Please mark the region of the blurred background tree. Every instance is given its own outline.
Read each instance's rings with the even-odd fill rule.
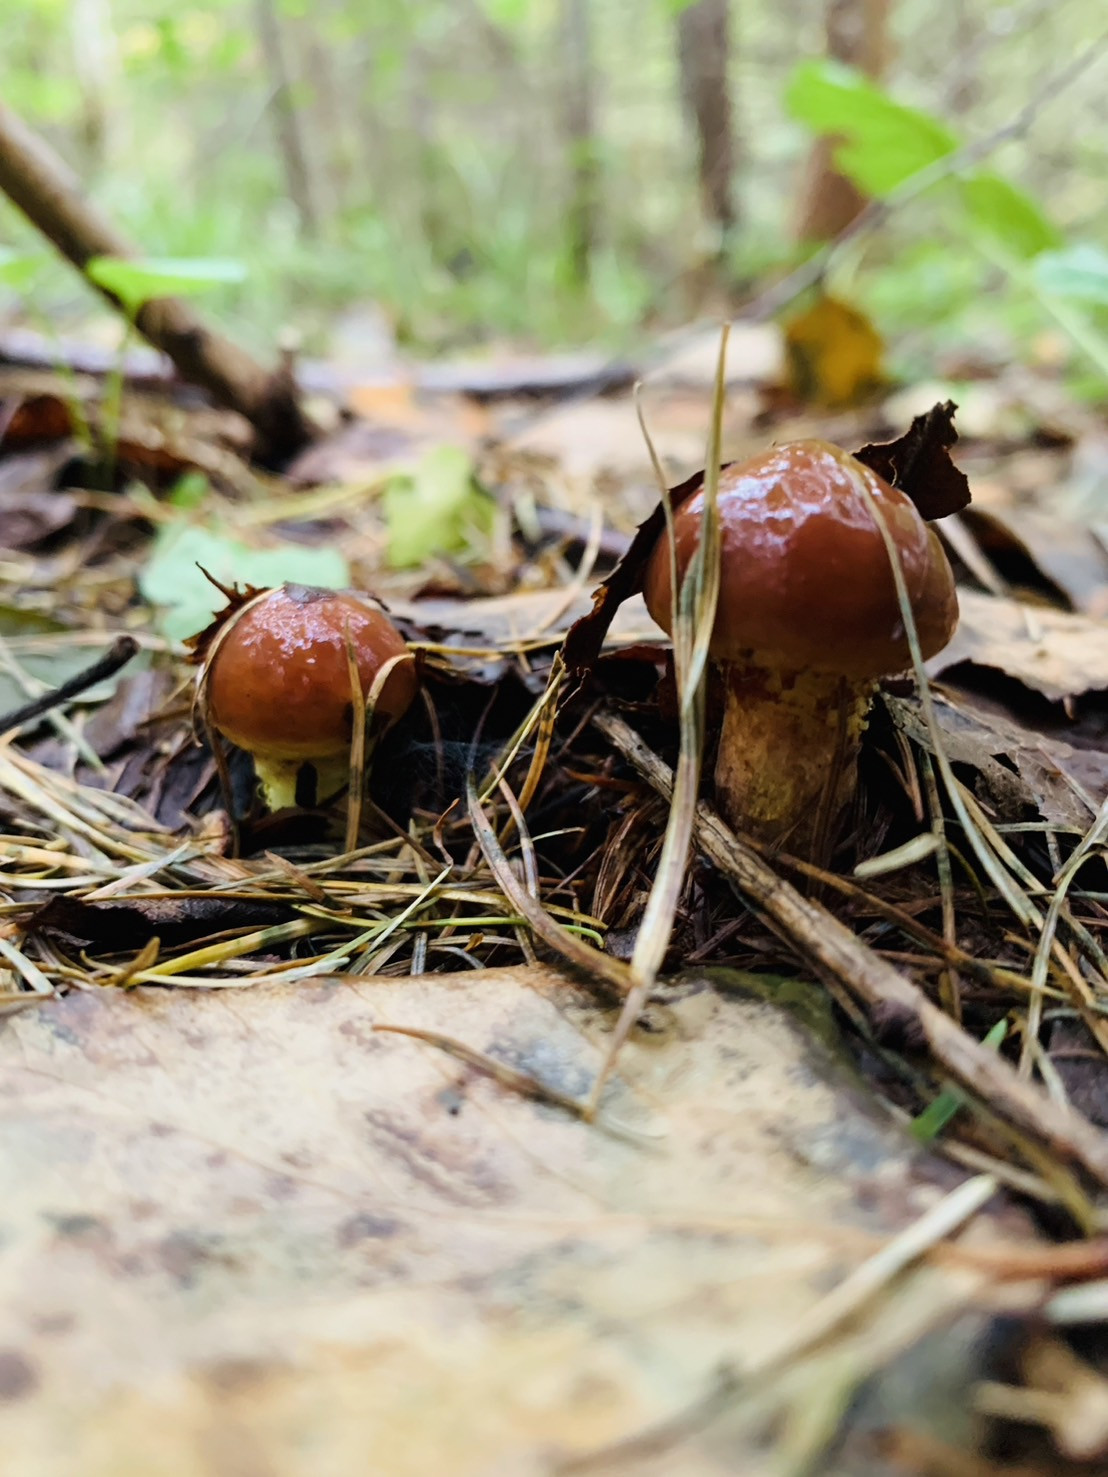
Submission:
[[[830,53],[878,76],[899,100],[929,110],[971,141],[1010,121],[1048,70],[1093,41],[1104,22],[1097,0],[954,0],[940,12],[922,0],[382,0],[204,0],[7,0],[0,52],[1,94],[77,168],[97,202],[152,255],[237,257],[248,269],[247,284],[217,304],[230,331],[261,350],[292,324],[318,349],[356,345],[371,356],[376,334],[435,351],[501,338],[526,343],[621,342],[704,312],[734,309],[755,286],[843,225],[860,205],[856,191],[834,172],[829,149],[790,117],[782,98],[796,62]],[[924,360],[936,335],[987,349],[1034,320],[1034,305],[989,300],[990,264],[952,243],[925,197],[898,214],[848,261],[851,295]],[[1108,236],[1102,67],[1094,67],[1040,112],[1030,137],[1007,145],[992,163],[1038,200],[1063,232],[1089,241]],[[34,300],[57,328],[88,328],[97,308],[59,265],[41,273]],[[19,248],[33,238],[20,217],[0,205],[0,240]],[[25,306],[14,298],[0,305],[12,322]]]

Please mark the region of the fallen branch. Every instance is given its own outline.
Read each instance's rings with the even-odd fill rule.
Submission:
[[[392,372],[372,363],[342,369],[322,360],[299,359],[295,373],[299,387],[309,393],[340,398],[350,389],[411,383],[416,392],[426,395],[461,395],[484,402],[515,398],[554,400],[577,394],[592,396],[630,388],[638,374],[633,362],[610,359],[593,351],[549,356],[513,357],[503,362],[474,359],[440,361],[401,367]],[[0,365],[46,371],[64,368],[80,374],[103,378],[119,369],[119,358],[111,350],[75,339],[53,338],[23,327],[0,331]],[[123,377],[133,386],[160,391],[172,390],[172,366],[160,355],[140,346],[125,353],[122,362]]]
[[[918,1027],[937,1062],[953,1079],[1001,1118],[1029,1133],[1061,1159],[1081,1165],[1102,1187],[1108,1187],[1108,1137],[1075,1111],[1063,1109],[1025,1080],[1001,1057],[976,1041],[819,903],[805,898],[772,870],[759,854],[738,839],[708,804],[699,803],[695,837],[701,851],[745,898],[766,915],[804,956],[872,1010],[879,1009]],[[669,800],[673,783],[672,771],[621,718],[601,712],[592,721],[658,794]]]
[[[301,408],[292,376],[286,369],[268,370],[234,343],[208,328],[187,304],[173,297],[149,302],[139,311],[135,325],[145,338],[170,358],[181,377],[208,390],[218,404],[243,414],[255,429],[258,455],[265,460],[280,463],[315,438],[317,431]],[[0,188],[56,248],[82,272],[92,258],[104,255],[128,259],[138,256],[137,250],[87,199],[75,174],[15,113],[0,103]],[[101,294],[117,308],[121,305],[109,292]]]

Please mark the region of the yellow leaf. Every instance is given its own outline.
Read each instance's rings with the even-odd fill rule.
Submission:
[[[829,296],[822,296],[812,307],[791,320],[785,327],[786,361],[786,385],[791,394],[801,402],[829,408],[853,405],[865,399],[883,380],[882,363],[883,345],[880,336],[866,317],[852,306]]]

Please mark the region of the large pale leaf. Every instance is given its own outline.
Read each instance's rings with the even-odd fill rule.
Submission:
[[[426,1043],[373,1031],[388,1022],[451,1034],[569,1095],[587,1090],[613,1018],[578,987],[544,969],[385,980],[354,978],[225,991],[80,991],[11,1017],[1,1035],[0,1296],[5,1312],[0,1433],[6,1475],[32,1477],[216,1477],[247,1471],[282,1477],[336,1473],[532,1477],[681,1414],[717,1387],[720,1368],[753,1371],[790,1339],[831,1286],[935,1201],[934,1165],[879,1113],[837,1058],[822,992],[782,981],[769,988],[804,1008],[826,1043],[726,975],[674,987],[627,1046],[598,1127],[507,1089]],[[852,1386],[973,1299],[977,1279],[937,1266],[919,1270],[800,1360],[786,1361],[754,1406],[730,1400],[724,1429],[690,1429],[676,1466],[665,1446],[614,1470],[760,1476],[782,1468],[765,1452],[756,1413],[810,1412],[812,1394]],[[941,1401],[944,1440],[967,1418],[959,1392]],[[906,1397],[922,1409],[931,1385],[917,1372]]]

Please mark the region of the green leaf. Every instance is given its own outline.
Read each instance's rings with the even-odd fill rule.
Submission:
[[[183,524],[164,525],[157,535],[138,582],[141,595],[159,610],[155,621],[164,636],[176,642],[202,629],[225,603],[221,594],[200,571],[200,565],[223,584],[248,584],[265,587],[288,582],[339,588],[349,584],[349,568],[344,558],[333,549],[287,544],[262,549],[240,542],[223,529]]]
[[[0,284],[21,293],[30,287],[34,278],[47,259],[43,254],[16,251],[10,248],[0,247]]]
[[[913,1136],[921,1142],[930,1143],[939,1136],[966,1103],[966,1096],[960,1089],[950,1088],[940,1093],[925,1109],[912,1120],[909,1129]],[[1007,1020],[1003,1018],[994,1024],[981,1043],[994,1050],[998,1050],[1007,1035]]]
[[[1067,248],[1043,254],[1035,262],[1033,268],[1036,284],[1040,290],[1058,297],[1072,298],[1099,305],[1108,306],[1108,251],[1096,245],[1080,243]]]
[[[532,0],[480,0],[481,8],[493,23],[509,29],[521,26],[526,22],[532,7]],[[688,4],[693,0],[687,0]]]
[[[960,190],[971,221],[980,229],[995,237],[1007,251],[1022,259],[1028,259],[1061,244],[1061,234],[1046,217],[1032,197],[1000,176],[988,171],[980,171],[960,181]]]
[[[384,501],[388,538],[388,562],[395,568],[418,567],[435,554],[458,554],[470,548],[473,534],[488,534],[493,511],[492,499],[475,483],[470,456],[458,447],[439,446],[426,453],[412,475],[395,479],[386,491]]]
[[[211,485],[207,475],[195,470],[190,470],[179,477],[170,491],[166,500],[172,506],[184,511],[191,511],[200,507],[207,498],[211,490]]]
[[[792,115],[819,135],[838,135],[844,140],[835,151],[835,165],[866,193],[878,197],[889,194],[911,176],[953,152],[958,146],[957,136],[930,115],[897,102],[856,71],[831,61],[806,61],[797,66],[786,87],[785,102]]]
[[[134,260],[98,255],[85,264],[85,275],[97,286],[114,295],[132,315],[147,302],[159,298],[196,295],[218,286],[241,282],[246,274],[244,266],[237,261],[226,259],[199,259],[171,258]]]

